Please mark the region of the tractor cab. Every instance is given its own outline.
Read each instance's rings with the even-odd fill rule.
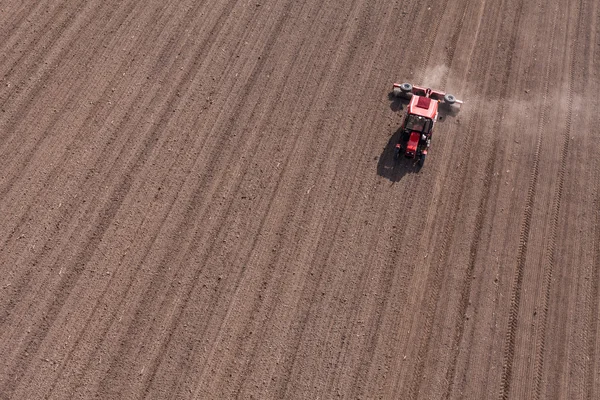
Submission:
[[[414,114],[408,114],[406,119],[405,130],[414,131],[420,132],[425,134],[429,134],[433,125],[432,119],[418,115]]]
[[[407,117],[403,135],[406,141],[406,146],[405,157],[410,158],[415,158],[418,154],[420,157],[419,144],[422,147],[427,144],[430,139],[433,122],[431,119],[415,114],[409,114]]]

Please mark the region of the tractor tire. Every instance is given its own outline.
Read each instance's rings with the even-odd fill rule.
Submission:
[[[400,90],[405,94],[412,93],[413,86],[409,83],[402,83],[400,86]]]
[[[455,96],[450,94],[446,94],[444,97],[444,102],[449,105],[451,105],[455,103],[456,102],[456,98]]]
[[[394,157],[393,157],[395,161],[398,161],[400,159],[400,155],[402,151],[402,148],[395,148],[394,151]]]
[[[421,154],[420,158],[419,159],[419,166],[420,168],[423,167],[425,160],[426,156],[425,154]]]

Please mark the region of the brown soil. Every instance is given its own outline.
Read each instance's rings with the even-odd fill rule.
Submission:
[[[600,397],[600,146],[598,139],[600,76],[600,1],[459,1],[181,0],[7,1],[0,9],[0,399],[74,398],[327,399],[335,398],[438,399],[595,399]],[[393,81],[407,81],[449,91],[466,101],[459,112],[447,114],[438,122],[427,164],[419,171],[408,159],[395,163],[392,156],[404,105],[388,97]]]

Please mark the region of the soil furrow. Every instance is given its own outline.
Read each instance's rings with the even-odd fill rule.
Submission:
[[[89,240],[80,253],[76,255],[73,262],[74,268],[66,276],[62,278],[57,289],[60,294],[52,303],[49,309],[44,312],[46,317],[43,322],[32,336],[36,339],[30,342],[21,353],[20,360],[27,353],[29,358],[34,355],[36,350],[41,344],[42,340],[70,293],[71,289],[77,282],[87,263],[93,255],[95,250],[102,239],[103,234],[111,223],[130,189],[136,174],[136,170],[140,169],[150,150],[157,142],[152,138],[159,133],[159,129],[154,129],[148,137],[142,142],[142,146],[138,146],[138,151],[133,163],[129,162],[130,167],[126,169],[130,172],[120,184],[113,191],[107,203],[99,205],[100,209],[94,214],[97,215],[94,229],[89,235]],[[169,115],[175,103],[179,101],[177,88],[171,92],[167,102],[163,104],[160,114],[164,116]],[[180,88],[189,81],[185,75],[180,81]],[[15,368],[11,373],[11,377],[18,372]],[[160,121],[157,126],[161,126]]]
[[[282,13],[280,11],[281,16],[277,21],[273,29],[269,35],[271,39],[264,45],[263,54],[269,54],[276,42],[282,30],[292,14],[291,10],[295,3],[289,2],[284,5]],[[167,340],[164,345],[162,350],[157,355],[156,360],[150,370],[152,371],[145,385],[144,393],[148,393],[150,384],[158,370],[163,358],[164,358],[171,340]],[[191,291],[185,297],[187,300],[182,303],[178,318],[176,316],[171,324],[171,330],[176,329],[180,323],[181,319],[191,297]],[[282,175],[286,172],[291,157],[288,157],[284,163],[284,166],[281,171]],[[268,204],[273,204],[278,192],[277,185]],[[275,104],[278,98],[284,95],[283,90],[278,90],[277,95],[272,97]],[[252,315],[261,308],[262,302],[259,301],[255,306],[254,311],[249,314]],[[256,152],[261,140],[260,138],[256,146],[251,153]],[[265,214],[261,224],[263,227],[268,214]],[[294,153],[295,145],[293,143],[290,155]],[[239,281],[243,280],[244,270],[240,275]],[[234,192],[237,194],[240,186],[238,184]],[[196,282],[199,280],[197,276],[192,282]],[[220,232],[214,236],[220,238]],[[258,73],[262,68],[255,68]],[[241,389],[242,380],[237,390]],[[244,181],[244,176],[241,177],[240,182]],[[294,65],[294,62],[290,62],[290,67]],[[242,377],[247,376],[247,373],[242,375]],[[231,214],[228,211],[225,215]],[[224,222],[223,226],[228,225]],[[270,205],[267,209],[271,209]]]
[[[64,179],[64,172],[68,167],[68,160],[66,157],[51,173],[48,177],[48,184],[35,196],[43,197],[46,191],[50,191],[55,186],[59,184],[58,179]],[[62,213],[57,216],[58,220],[67,221],[74,219],[79,215],[76,211],[77,207],[81,207],[85,202],[85,198],[64,206]],[[82,190],[90,191],[95,186],[99,185],[99,182],[94,181],[94,171],[103,170],[108,160],[104,159],[100,159],[90,170],[90,171],[85,177],[86,183]],[[52,250],[57,251],[49,247],[44,247],[44,249],[33,258],[32,263],[37,264],[40,259],[47,258],[50,254]],[[89,114],[83,125],[89,124],[90,128],[95,122],[95,117],[99,114],[99,110]],[[58,235],[65,225],[70,223],[64,223],[62,224],[56,224],[54,229],[48,236],[50,241],[53,235]],[[26,208],[18,223],[23,224],[31,215],[30,211],[33,204]],[[74,139],[72,143],[79,141],[83,147],[87,142],[83,135]],[[16,231],[14,231],[6,238],[5,245],[6,245]],[[101,153],[108,153],[110,148],[105,147]],[[28,286],[24,283],[17,286],[20,288],[24,288]],[[108,88],[105,88],[104,95],[112,91]],[[93,202],[88,204],[88,211],[93,206]],[[108,144],[112,143],[109,139]],[[85,131],[89,130],[86,127]]]
[[[4,66],[0,68],[8,71],[3,75],[7,84],[2,88],[6,93],[0,92],[0,96],[3,100],[0,104],[0,110],[11,110],[11,105],[16,103],[17,107],[13,112],[17,116],[27,115],[31,110],[33,104],[58,65],[76,41],[81,31],[85,29],[87,24],[99,13],[106,13],[110,16],[116,9],[103,3],[97,4],[82,1],[74,10],[69,9],[63,21],[59,23],[52,20],[47,23],[52,31],[57,24],[56,34],[48,35],[43,31],[35,37],[40,41],[34,40],[28,47],[21,52],[21,56],[10,67]],[[6,145],[7,139],[11,139],[15,136],[14,125],[19,120],[15,118],[11,124],[9,120],[4,129],[12,134],[2,138],[0,145],[1,151]],[[62,9],[56,12],[56,18],[60,17]],[[40,43],[38,42],[50,38],[48,42]],[[25,65],[29,66],[29,68],[21,68]],[[109,9],[104,11],[103,6]],[[75,30],[72,35],[68,33]],[[69,4],[65,1],[65,7]],[[34,69],[33,74],[30,68]],[[45,51],[40,51],[40,47]]]
[[[44,134],[34,138],[30,138],[26,135],[19,135],[19,121],[15,120],[6,127],[6,131],[10,132],[15,138],[7,143],[6,148],[0,157],[6,157],[10,154],[16,154],[20,162],[12,161],[11,168],[6,170],[10,178],[0,186],[0,197],[6,196],[13,188],[16,182],[22,177],[18,172],[24,170],[27,165],[44,147],[50,139],[52,132],[70,110],[75,108],[82,99],[77,95],[89,88],[90,79],[74,80],[80,84],[74,88],[74,93],[65,93],[66,98],[61,106],[57,107],[49,122],[42,130]],[[28,107],[33,108],[44,90],[53,70],[50,68],[34,86],[33,91],[25,102]],[[126,17],[130,15],[131,8],[128,12],[117,13],[115,20],[110,19],[113,13],[107,13],[107,24],[114,23],[117,27],[123,23]],[[101,43],[97,43],[93,48],[87,50],[87,57],[85,63],[89,63],[95,55],[94,51]],[[20,109],[14,112],[20,115],[28,115],[28,110]],[[68,45],[61,51],[63,55],[73,48]],[[75,77],[74,68],[70,68],[70,79]],[[32,140],[34,144],[22,143],[27,139]],[[56,62],[57,63],[68,57],[59,57]],[[77,32],[72,35],[78,37],[81,32]],[[87,27],[82,26],[81,31]],[[69,159],[65,157],[65,162]]]
[[[5,6],[13,12],[11,13],[6,13],[0,17],[0,26],[6,27],[0,33],[0,37],[2,41],[0,45],[0,53],[5,57],[9,50],[15,47],[15,42],[22,40],[22,36],[26,34],[25,25],[32,23],[39,23],[35,17],[39,17],[40,11],[44,5],[43,3],[37,1],[35,5],[29,5],[24,2],[14,2],[19,4],[17,5],[7,5]],[[54,6],[59,7],[61,3],[55,3]],[[46,14],[49,12],[46,8]]]
[[[591,0],[530,4],[520,0],[419,2],[284,0],[146,1],[5,1],[0,8],[0,258],[0,398],[508,398],[512,397],[594,399],[598,391],[600,252],[600,190],[594,110],[598,107],[600,6]],[[450,92],[465,101],[459,112],[440,113],[426,166],[392,160],[406,104],[386,94],[394,80]]]
[[[13,28],[7,32],[8,38],[4,41],[1,49],[3,56],[0,62],[0,70],[5,71],[3,76],[4,80],[16,82],[23,79],[12,79],[11,73],[25,73],[29,71],[16,68],[27,62],[23,61],[31,58],[39,60],[29,64],[38,65],[40,61],[44,58],[50,50],[52,44],[59,40],[64,29],[68,26],[68,22],[86,2],[81,2],[75,10],[68,8],[69,3],[64,2],[56,4],[55,11],[51,14],[41,28],[39,34],[33,35],[25,47],[20,50],[17,49],[21,43],[17,40],[23,40],[22,36],[27,36],[28,32],[27,26],[29,17],[36,12],[36,8],[41,8],[44,3],[40,3],[32,10],[27,10]],[[42,54],[33,51],[37,46],[48,50]],[[14,53],[14,60],[6,56]],[[0,92],[8,98],[9,92],[7,89],[6,94]],[[15,30],[20,30],[15,36],[14,32]],[[47,43],[40,46],[41,42]],[[62,13],[67,9],[67,13]]]

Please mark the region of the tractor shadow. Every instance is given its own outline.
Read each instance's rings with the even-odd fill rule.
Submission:
[[[389,92],[391,93],[388,93],[388,99],[390,102],[390,106],[391,110],[395,112],[399,112],[403,110],[409,104],[409,100],[408,98],[395,96],[393,92]]]
[[[393,183],[399,181],[408,174],[417,173],[421,170],[418,159],[408,159],[402,156],[395,160],[394,153],[396,144],[399,142],[402,132],[401,125],[403,120],[399,119],[397,130],[393,133],[378,159],[377,174],[389,180]],[[459,108],[455,106],[448,106],[441,104],[439,108],[438,119],[437,124],[443,124],[446,119],[457,117]],[[388,94],[391,110],[395,112],[403,112],[410,100],[403,98],[394,96],[393,92]]]

